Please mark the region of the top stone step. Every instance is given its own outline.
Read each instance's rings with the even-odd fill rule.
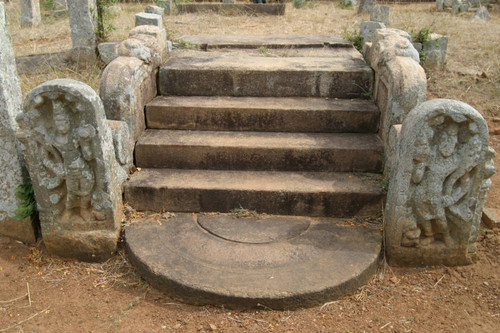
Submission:
[[[266,35],[262,34],[242,35],[215,35],[202,34],[181,37],[181,40],[190,45],[197,46],[202,49],[232,48],[249,49],[262,47],[269,48],[320,48],[325,46],[334,47],[352,48],[351,43],[343,38],[332,36],[295,35],[276,34]]]

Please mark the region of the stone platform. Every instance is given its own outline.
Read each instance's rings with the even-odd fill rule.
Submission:
[[[195,304],[216,304],[234,308],[249,308],[261,306],[273,309],[291,309],[319,305],[338,297],[353,292],[368,281],[376,270],[381,249],[381,234],[377,225],[355,225],[347,220],[290,216],[266,216],[237,217],[229,214],[178,214],[169,218],[154,218],[126,227],[127,249],[132,262],[147,281],[171,296]]]

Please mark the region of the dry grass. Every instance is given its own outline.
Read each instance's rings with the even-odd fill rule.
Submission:
[[[447,63],[450,67],[466,67],[486,74],[486,79],[470,75],[462,75],[446,70],[428,72],[430,97],[452,98],[467,102],[488,117],[500,115],[500,45],[500,14],[498,8],[493,9],[491,21],[485,22],[472,21],[472,12],[454,16],[447,12],[436,12],[434,3],[415,3],[417,4],[391,5],[391,27],[417,31],[426,27],[435,32],[449,36]],[[263,33],[340,35],[346,30],[358,30],[360,22],[368,19],[368,14],[358,15],[354,9],[342,9],[334,2],[315,2],[302,9],[296,9],[288,2],[285,16],[253,16],[249,15],[233,16],[218,15],[214,13],[163,16],[169,39],[176,40],[185,35],[196,34],[218,34],[235,33],[248,34]],[[67,17],[55,18],[45,15],[42,26],[35,28],[20,28],[19,23],[19,2],[11,2],[6,5],[15,52],[17,56],[56,52],[72,48],[68,21]],[[101,67],[96,66],[83,71],[72,68],[56,68],[49,66],[42,66],[36,73],[20,74],[24,93],[43,81],[58,77],[68,77],[83,81],[98,90]],[[112,23],[119,28],[109,36],[109,40],[123,40],[134,25],[134,14],[142,10],[148,3],[120,4],[121,10]]]

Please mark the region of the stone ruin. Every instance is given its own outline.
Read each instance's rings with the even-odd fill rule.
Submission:
[[[392,167],[386,219],[386,241],[388,260],[412,265],[417,264],[434,264],[456,265],[470,263],[473,255],[486,194],[491,184],[490,178],[495,172],[493,161],[494,151],[488,147],[488,130],[485,120],[476,110],[464,103],[451,100],[431,100],[419,105],[411,111],[403,122]]]
[[[92,261],[105,260],[115,251],[119,235],[122,210],[122,186],[132,162],[133,144],[144,129],[144,105],[156,95],[156,79],[158,68],[167,56],[166,32],[160,27],[146,25],[133,28],[128,39],[117,45],[118,57],[111,61],[103,73],[100,97],[88,86],[72,80],[49,81],[30,91],[24,103],[24,112],[19,112],[16,105],[7,105],[19,124],[5,122],[17,136],[21,143],[37,200],[43,237],[50,252],[57,255]],[[495,171],[492,161],[494,153],[488,146],[487,124],[478,112],[464,103],[450,100],[426,101],[426,86],[425,72],[418,62],[418,53],[406,32],[382,27],[373,31],[370,41],[364,44],[364,56],[375,72],[374,98],[381,112],[380,132],[386,153],[385,173],[390,181],[385,220],[386,254],[391,264],[412,265],[444,264],[451,265],[470,263],[473,257],[479,222],[487,191],[491,183],[489,179]],[[5,217],[1,215],[0,232],[24,241],[34,240],[10,233]],[[12,157],[14,147],[8,160],[20,160]],[[19,171],[17,181],[23,179]]]
[[[49,252],[64,257],[73,257],[88,261],[99,261],[109,258],[116,249],[116,242],[119,234],[122,214],[121,184],[127,175],[120,174],[115,155],[111,130],[106,121],[104,110],[99,96],[85,84],[70,79],[60,79],[47,82],[30,91],[24,104],[24,112],[19,114],[16,119],[20,127],[17,136],[23,145],[23,150],[35,193],[43,237]]]

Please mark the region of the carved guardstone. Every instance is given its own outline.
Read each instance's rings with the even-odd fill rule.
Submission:
[[[407,115],[398,138],[397,149],[391,174],[386,210],[386,225],[385,230],[388,261],[393,264],[412,265],[431,265],[435,264],[454,265],[468,264],[472,261],[482,211],[491,182],[490,177],[496,172],[493,162],[494,152],[488,145],[488,129],[485,121],[477,111],[468,105],[459,101],[440,99],[425,102],[417,106]]]
[[[108,125],[100,98],[89,86],[77,81],[66,79],[47,81],[29,92],[24,104],[24,112],[16,117],[20,127],[18,138],[22,143],[38,206],[43,239],[49,252],[64,257],[71,257],[86,261],[101,261],[109,258],[116,249],[122,214],[121,178],[122,169],[118,167],[114,151],[112,133]]]

